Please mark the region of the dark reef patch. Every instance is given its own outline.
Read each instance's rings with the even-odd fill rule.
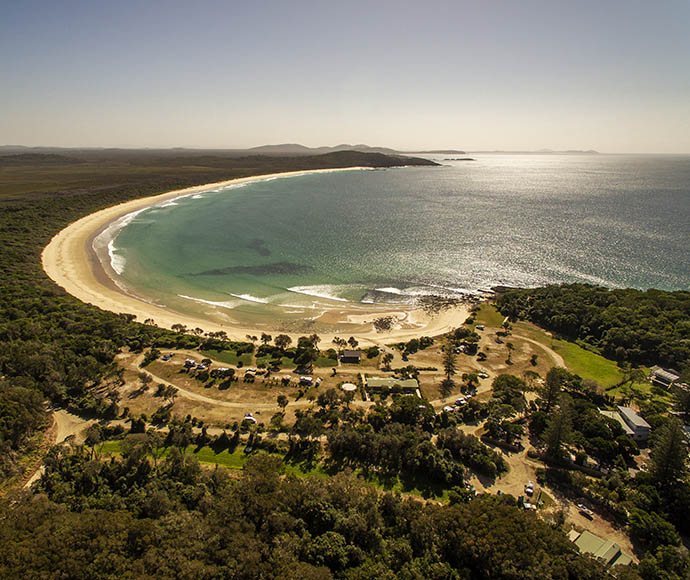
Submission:
[[[259,239],[254,239],[247,247],[256,251],[259,255],[263,256],[267,256],[271,254],[271,251],[265,247],[265,240]]]
[[[195,273],[184,274],[187,276],[219,276],[235,274],[246,274],[259,276],[268,275],[288,275],[301,274],[312,271],[313,267],[311,266],[283,261],[267,264],[240,266],[235,266],[213,269]]]

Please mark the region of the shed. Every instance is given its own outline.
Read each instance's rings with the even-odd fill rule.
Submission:
[[[359,364],[362,356],[361,351],[357,350],[344,350],[340,356],[340,362],[347,364]]]
[[[649,378],[650,378],[651,382],[667,388],[680,379],[680,376],[674,371],[657,366],[653,366],[651,370]]]

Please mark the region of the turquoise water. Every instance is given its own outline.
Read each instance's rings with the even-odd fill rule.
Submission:
[[[114,261],[121,283],[156,302],[182,310],[201,308],[208,315],[223,317],[305,318],[334,307],[376,303],[410,303],[420,294],[455,294],[489,288],[494,285],[527,286],[558,282],[583,281],[611,287],[690,289],[690,156],[524,155],[480,155],[475,162],[442,161],[445,166],[323,173],[282,178],[186,196],[142,211],[119,231],[112,243]]]

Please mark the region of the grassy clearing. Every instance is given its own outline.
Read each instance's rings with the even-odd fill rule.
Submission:
[[[257,367],[262,368],[262,365],[268,368],[270,361],[275,359],[271,356],[265,356],[263,357],[258,357],[256,360]],[[294,360],[287,357],[282,357],[280,360],[280,365],[279,365],[281,369],[286,368],[294,368],[295,366]]]
[[[503,322],[504,318],[496,309],[493,304],[487,303],[482,303],[476,317],[476,323],[484,325],[488,327],[493,327],[500,328]]]
[[[591,350],[586,349],[576,343],[554,338],[542,330],[533,325],[521,321],[513,325],[513,333],[532,339],[553,350],[563,358],[568,369],[584,379],[594,380],[605,389],[618,384],[623,380],[623,374],[616,363]],[[503,317],[492,304],[484,303],[477,315],[477,323],[482,323],[489,327],[500,327]],[[645,394],[651,393],[651,385],[645,383],[634,386]],[[611,389],[610,394],[619,395],[618,389]]]
[[[623,373],[616,363],[600,355],[593,351],[582,347],[575,343],[553,338],[543,330],[525,323],[518,323],[513,326],[514,332],[528,337],[547,347],[551,348],[563,358],[568,369],[584,379],[594,380],[605,390],[608,395],[619,396],[629,394],[628,391],[635,391],[644,396],[651,396],[653,400],[661,402],[667,405],[673,403],[669,394],[654,388],[649,382],[636,383],[622,387],[610,388],[619,384],[623,379]],[[641,367],[646,375],[650,371],[647,367]]]
[[[513,325],[513,332],[518,335],[522,335],[538,342],[546,347],[550,348],[563,358],[568,369],[584,379],[594,380],[604,388],[619,384],[623,378],[621,370],[616,363],[592,351],[583,348],[575,343],[554,338],[542,330],[532,325],[520,322]]]
[[[589,379],[597,381],[602,387],[606,388],[620,383],[623,378],[621,371],[616,363],[597,354],[584,349],[576,344],[558,339],[553,339],[553,350],[562,356],[569,370],[585,379]]]
[[[234,470],[241,470],[251,455],[244,452],[245,446],[240,444],[232,453],[227,449],[217,453],[214,449],[207,447],[198,448],[193,445],[186,447],[186,452],[195,456],[200,463],[206,465],[219,466]],[[284,462],[284,470],[286,474],[298,477],[329,477],[320,463],[313,464]],[[97,451],[102,455],[120,455],[123,441],[119,440],[104,441],[97,446]],[[171,448],[163,448],[158,455],[159,458],[167,456]]]
[[[322,356],[319,356],[314,362],[314,366],[319,367],[327,368],[328,367],[337,367],[338,363],[336,359],[334,359]]]
[[[354,472],[363,479],[377,488],[384,491],[391,492],[395,492],[419,496],[428,499],[432,499],[444,502],[449,501],[448,495],[449,489],[444,485],[418,480],[413,481],[411,480],[402,479],[398,476],[386,476],[379,474],[365,471],[361,469],[358,469]]]
[[[252,364],[253,360],[252,355],[248,353],[245,353],[239,356],[233,351],[203,350],[201,352],[204,356],[226,364],[237,365],[240,361],[244,367]]]

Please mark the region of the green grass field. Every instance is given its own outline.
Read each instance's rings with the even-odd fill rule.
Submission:
[[[576,344],[562,340],[552,339],[552,349],[563,357],[569,370],[585,379],[589,379],[597,381],[602,387],[606,388],[617,384],[623,379],[622,374],[620,369],[616,363],[601,356],[595,353],[584,349]]]
[[[203,447],[198,450],[196,446],[192,445],[186,448],[186,453],[193,454],[202,465],[217,465],[228,469],[241,470],[251,455],[244,452],[245,446],[240,444],[233,453],[226,450],[216,453],[211,447]],[[283,467],[285,474],[301,477],[313,476],[325,478],[329,476],[320,464],[309,465],[302,463],[284,463]],[[122,440],[113,440],[103,442],[97,446],[97,451],[102,455],[117,455],[121,453]],[[169,448],[162,448],[159,457],[165,457],[169,452]],[[255,453],[262,453],[262,450]]]
[[[338,363],[336,359],[334,359],[322,356],[319,356],[314,362],[314,366],[326,368],[331,367],[337,367]]]
[[[476,324],[482,324],[488,327],[493,327],[500,328],[505,317],[501,315],[492,304],[487,303],[483,303],[480,307],[479,311],[476,315]]]
[[[244,366],[251,366],[253,359],[252,355],[248,353],[243,354],[239,356],[233,351],[203,350],[201,352],[204,356],[226,364],[237,365],[237,363],[241,361]]]
[[[257,367],[261,368],[264,367],[268,367],[271,360],[274,360],[272,356],[266,356],[262,357],[257,357],[256,360]],[[294,360],[287,357],[282,357],[280,360],[280,368],[294,368],[295,366]]]

